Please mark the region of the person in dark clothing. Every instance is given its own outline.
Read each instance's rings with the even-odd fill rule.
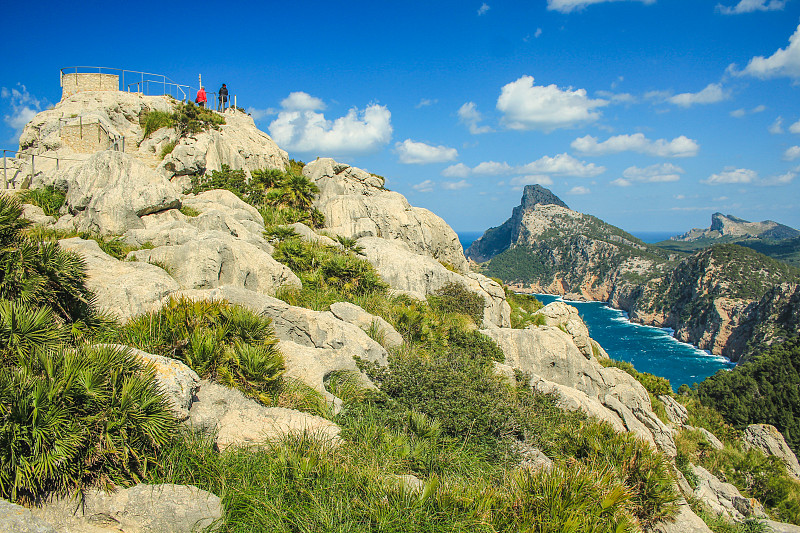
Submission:
[[[228,90],[224,82],[218,92],[218,111],[225,111],[227,106],[228,98]]]

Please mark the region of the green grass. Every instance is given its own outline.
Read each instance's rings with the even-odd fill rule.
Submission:
[[[60,209],[64,204],[66,196],[63,192],[56,190],[53,186],[48,186],[41,189],[29,189],[25,190],[19,195],[19,199],[22,203],[26,203],[38,206],[43,210],[45,215],[58,218]]]

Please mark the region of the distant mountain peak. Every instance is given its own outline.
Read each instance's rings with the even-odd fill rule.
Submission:
[[[750,222],[744,219],[731,215],[727,215],[717,212],[712,215],[712,221],[709,229],[695,228],[684,234],[671,238],[671,240],[682,241],[693,241],[701,239],[718,239],[723,237],[743,239],[769,239],[776,240],[799,237],[800,231],[768,219],[760,222]]]
[[[521,207],[524,211],[536,205],[557,205],[569,209],[569,207],[559,198],[548,189],[538,184],[525,186],[521,202]]]

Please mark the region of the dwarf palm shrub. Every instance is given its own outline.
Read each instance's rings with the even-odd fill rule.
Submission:
[[[29,502],[37,501],[52,492],[61,492],[99,482],[103,484],[121,484],[139,481],[156,462],[158,450],[171,440],[176,423],[155,381],[153,368],[145,366],[125,350],[108,347],[69,347],[63,345],[50,349],[36,347],[18,355],[13,365],[4,365],[0,370],[0,493],[6,499]]]
[[[59,210],[64,204],[66,196],[63,192],[57,190],[52,186],[47,186],[41,189],[26,189],[19,197],[22,202],[38,206],[42,209],[45,215],[59,217]]]
[[[482,325],[485,303],[484,298],[475,293],[470,291],[462,284],[453,282],[449,282],[442,287],[436,290],[434,294],[428,297],[430,305],[441,312],[448,313],[462,313],[468,315],[478,325]]]
[[[212,379],[241,390],[246,394],[265,403],[270,403],[271,395],[279,385],[284,369],[283,358],[275,346],[277,342],[269,319],[241,307],[221,302],[197,301],[182,298],[171,300],[157,311],[142,315],[130,321],[115,334],[117,341],[154,353],[177,359],[185,363],[203,377]]]

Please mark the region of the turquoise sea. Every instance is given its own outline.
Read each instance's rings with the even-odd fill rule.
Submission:
[[[654,374],[669,379],[674,390],[684,383],[691,385],[699,382],[721,369],[729,369],[736,365],[724,357],[712,355],[689,344],[683,343],[673,338],[671,330],[635,324],[629,321],[624,311],[614,309],[601,302],[570,302],[569,304],[576,307],[589,330],[591,337],[599,342],[612,358],[632,363],[637,370]],[[561,299],[557,296],[536,294],[537,298],[545,304]]]
[[[669,379],[675,391],[683,383],[690,385],[699,382],[721,369],[731,368],[735,365],[723,357],[712,355],[689,344],[683,343],[674,338],[671,330],[635,324],[629,321],[624,311],[614,309],[601,302],[567,302],[577,308],[592,337],[599,342],[612,358],[632,363],[637,370],[654,374]],[[633,234],[646,242],[657,242],[668,238],[678,232],[634,232]],[[476,239],[481,236],[483,232],[457,232],[464,250]],[[551,295],[535,295],[546,304],[561,298]]]

